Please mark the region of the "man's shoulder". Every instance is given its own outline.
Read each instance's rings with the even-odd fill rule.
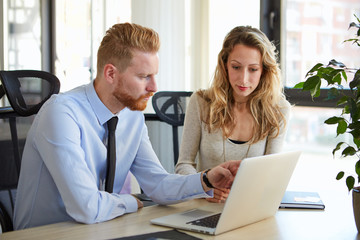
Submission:
[[[50,112],[54,111],[58,113],[63,111],[76,113],[77,112],[79,113],[84,111],[84,110],[89,107],[86,106],[90,104],[89,103],[86,97],[84,88],[80,87],[77,88],[63,93],[61,93],[52,95],[49,100],[47,100],[40,110],[39,114],[44,111],[46,112],[50,111]]]

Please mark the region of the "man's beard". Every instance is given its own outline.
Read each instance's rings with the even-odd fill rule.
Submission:
[[[153,96],[154,93],[152,92],[145,94],[136,99],[128,94],[127,92],[123,91],[118,89],[114,94],[115,97],[123,104],[128,108],[131,110],[136,111],[142,111],[146,109],[147,103],[148,102],[143,99]]]

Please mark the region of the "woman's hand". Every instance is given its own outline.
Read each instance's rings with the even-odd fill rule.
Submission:
[[[214,197],[212,198],[206,198],[207,201],[217,203],[224,203],[229,195],[230,189],[222,188],[214,188]]]

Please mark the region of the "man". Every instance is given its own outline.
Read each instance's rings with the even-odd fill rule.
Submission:
[[[74,89],[69,92],[52,96],[43,106],[37,115],[28,134],[23,156],[14,215],[14,228],[20,229],[64,221],[75,221],[89,224],[109,220],[126,213],[134,212],[143,206],[141,201],[129,194],[119,194],[128,172],[131,171],[138,181],[144,192],[154,201],[160,204],[170,204],[189,199],[212,196],[211,184],[215,187],[230,187],[239,165],[239,161],[231,161],[211,169],[205,177],[202,173],[185,176],[167,173],[161,165],[150,143],[143,115],[140,111],[144,110],[149,99],[156,90],[155,75],[157,74],[159,61],[157,53],[160,46],[158,34],[153,30],[134,24],[117,24],[108,30],[98,51],[97,77],[92,83]],[[107,168],[107,149],[106,142],[108,129],[106,122],[114,116],[118,117],[116,132],[116,166],[113,193],[104,191]]]

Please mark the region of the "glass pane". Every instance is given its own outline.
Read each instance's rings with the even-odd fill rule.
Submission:
[[[131,13],[131,5],[130,0],[124,0],[120,1],[116,0],[85,0],[81,1],[65,0],[59,0],[55,2],[56,4],[56,54],[55,71],[61,82],[61,92],[69,90],[75,87],[89,82],[96,77],[96,58],[97,50],[104,35],[106,30],[114,24],[120,22],[130,21]]]
[[[350,134],[344,134],[336,137],[336,125],[328,125],[323,122],[333,116],[339,116],[342,109],[311,107],[292,107],[291,116],[288,125],[288,130],[283,150],[288,151],[298,150],[302,151],[300,160],[297,165],[291,180],[289,184],[288,188],[297,190],[302,189],[306,191],[316,191],[328,189],[332,191],[337,190],[348,192],[343,178],[340,182],[334,179],[339,171],[344,171],[348,174],[354,173],[355,162],[358,160],[356,156],[351,157],[341,158],[341,153],[344,148],[336,152],[335,157],[331,154],[339,141],[350,142],[352,141]]]
[[[68,0],[56,1],[56,53],[55,72],[61,82],[61,90],[62,92],[83,84],[88,83],[91,79],[91,0],[76,1]]]
[[[237,26],[244,25],[250,25],[259,28],[260,22],[260,0],[252,1],[249,5],[247,0],[222,0],[224,1],[210,0],[209,3],[209,76],[213,76],[217,62],[217,56],[220,51],[225,37],[228,32],[232,29]],[[204,86],[205,88],[209,86]]]
[[[350,135],[340,135],[336,138],[336,129],[337,125],[328,125],[324,123],[325,120],[333,116],[339,116],[341,113],[341,109],[310,107],[303,107],[297,106],[292,109],[291,116],[288,125],[288,134],[286,140],[286,145],[288,149],[300,149],[315,153],[331,153],[338,141],[345,141],[349,142]]]
[[[355,14],[359,17],[360,13],[360,1],[348,0],[330,0],[326,1],[310,0],[287,0],[285,13],[286,23],[286,45],[285,56],[282,56],[282,60],[286,67],[286,74],[285,78],[287,87],[292,87],[297,83],[305,80],[306,73],[317,63],[327,64],[332,59],[342,62],[349,68],[360,67],[359,47],[342,41],[354,37],[355,29],[348,30],[350,22],[356,21]]]
[[[40,0],[29,0],[25,1],[13,0],[8,0],[8,7],[7,11],[8,21],[8,56],[7,69],[11,70],[20,69],[30,69],[41,70],[41,53],[40,49],[41,43],[41,35]]]

